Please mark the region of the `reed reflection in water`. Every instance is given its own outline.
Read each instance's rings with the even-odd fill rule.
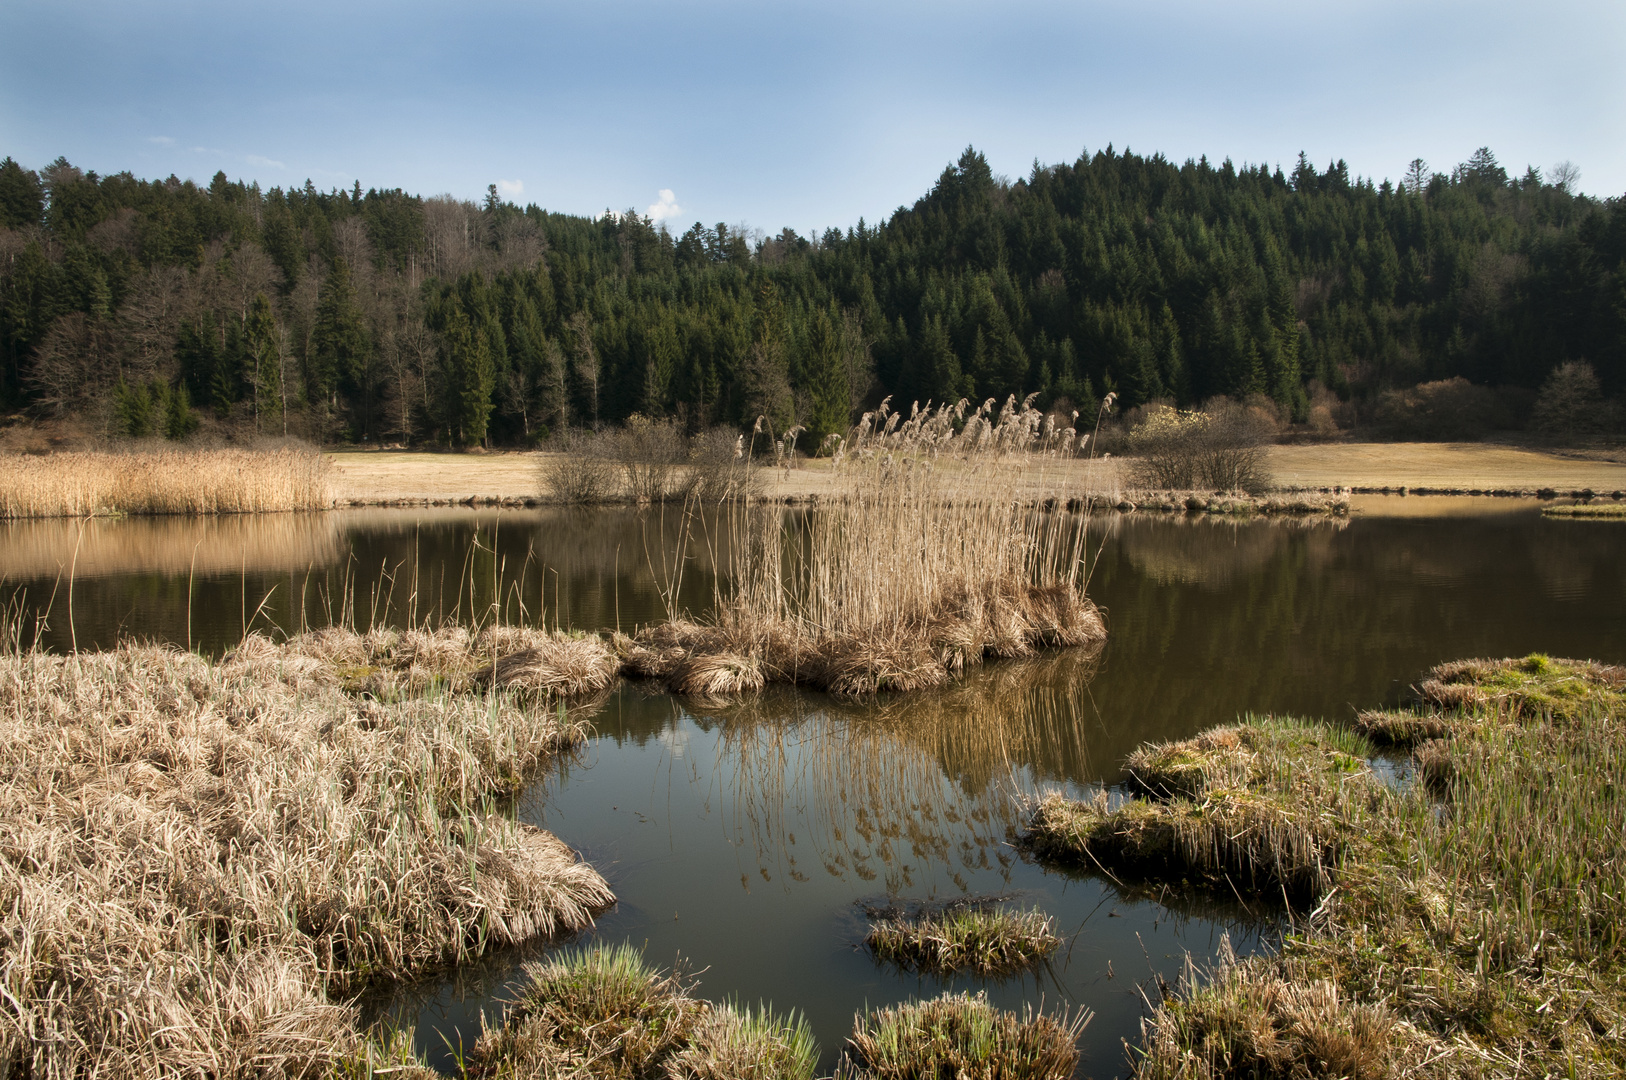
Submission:
[[[1012,1009],[1027,1001],[1087,1003],[1098,1015],[1087,1040],[1088,1072],[1107,1076],[1121,1065],[1120,1036],[1139,1021],[1138,982],[1175,977],[1186,949],[1209,956],[1226,925],[1244,950],[1256,944],[1258,928],[1244,912],[1197,904],[1156,904],[1105,879],[1046,870],[1022,858],[1010,841],[1027,797],[1042,784],[1063,783],[1078,794],[1093,785],[1068,782],[1102,767],[1086,760],[1097,740],[1088,690],[1095,658],[1073,650],[1015,663],[994,662],[948,689],[858,704],[787,688],[727,706],[704,708],[625,683],[596,718],[600,736],[584,756],[532,790],[520,805],[522,816],[565,837],[608,875],[620,899],[596,932],[608,941],[631,940],[662,964],[680,955],[702,973],[701,993],[805,1009],[827,1053],[839,1050],[855,1011],[949,988],[988,988],[994,1001]],[[860,946],[866,924],[860,905],[891,900],[939,901],[993,894],[1054,914],[1068,943],[1049,965],[999,981],[917,975],[876,964]],[[442,1046],[436,1032],[472,1032],[482,1003],[447,986],[405,1007],[418,1019],[422,1047]],[[499,998],[510,983],[494,974],[480,989]]]

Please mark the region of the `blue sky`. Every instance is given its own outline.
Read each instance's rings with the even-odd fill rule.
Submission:
[[[567,212],[657,208],[677,230],[696,220],[806,231],[881,219],[920,196],[968,143],[1011,177],[1103,147],[1291,167],[1301,149],[1321,167],[1341,156],[1358,175],[1398,178],[1414,156],[1443,172],[1487,144],[1511,173],[1572,160],[1589,194],[1626,194],[1626,5],[1617,0],[1451,3],[1432,0],[1028,3],[743,3],[345,2],[10,0],[0,7],[0,151],[36,169],[61,154],[84,168],[206,180],[217,170],[266,185],[385,186],[478,199],[495,182],[515,201]]]

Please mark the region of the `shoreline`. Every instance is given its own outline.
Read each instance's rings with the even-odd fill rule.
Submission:
[[[1346,443],[1268,447],[1269,466],[1278,483],[1269,495],[1363,495],[1472,496],[1503,498],[1575,498],[1626,495],[1626,463],[1484,444]],[[469,454],[430,451],[332,450],[322,452],[331,465],[334,506],[551,506],[541,491],[540,469],[555,455],[540,450]],[[1119,458],[1048,463],[1026,471],[1015,488],[1036,502],[1092,495],[1116,503],[1130,492],[1120,479]],[[761,500],[795,505],[837,495],[837,482],[826,461],[801,460],[793,468],[766,470]]]

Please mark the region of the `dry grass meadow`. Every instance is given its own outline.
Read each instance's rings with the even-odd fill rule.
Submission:
[[[1338,443],[1268,447],[1267,466],[1279,486],[1310,488],[1424,488],[1450,490],[1626,490],[1626,463],[1486,444],[1402,443]],[[540,474],[549,453],[450,454],[381,451],[332,453],[334,496],[340,504],[404,501],[495,501],[534,498],[541,494]],[[1070,490],[1114,493],[1124,489],[1117,458],[1040,462],[1002,474],[1013,492],[1037,498],[1063,496]],[[834,498],[842,492],[841,476],[828,459],[799,460],[794,468],[766,470],[761,495],[771,499]]]

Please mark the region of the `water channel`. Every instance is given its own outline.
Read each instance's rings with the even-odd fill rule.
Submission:
[[[1181,738],[1249,712],[1348,718],[1356,708],[1399,702],[1424,669],[1447,658],[1532,652],[1626,661],[1626,524],[1546,519],[1527,501],[1396,498],[1359,501],[1351,520],[1289,523],[1110,515],[1090,521],[1091,595],[1108,614],[1109,642],[1099,657],[1066,652],[986,666],[945,691],[860,704],[780,689],[725,708],[700,708],[634,683],[622,683],[593,716],[596,738],[525,793],[517,812],[563,837],[605,873],[620,899],[594,933],[643,945],[652,960],[697,972],[703,996],[801,1009],[810,1019],[830,1066],[858,1010],[953,988],[986,989],[998,1005],[1090,1008],[1081,1075],[1118,1075],[1150,994],[1177,978],[1187,956],[1211,959],[1223,935],[1244,952],[1274,932],[1268,912],[1123,887],[1105,876],[1049,870],[1024,859],[1008,842],[1026,796],[1056,786],[1080,793],[1116,782],[1120,760],[1142,740]],[[249,517],[0,524],[0,596],[49,649],[107,647],[124,634],[222,652],[251,628],[288,632],[342,618],[358,624],[500,617],[585,629],[627,628],[663,617],[669,604],[703,615],[725,573],[716,534],[701,523],[680,562],[662,559],[685,527],[681,515],[626,511],[390,511]],[[1067,942],[1047,967],[1004,982],[923,978],[879,966],[860,948],[866,904],[994,895],[1052,914]],[[368,1004],[417,1029],[419,1048],[444,1067],[521,982],[520,964],[558,943],[506,953]]]

